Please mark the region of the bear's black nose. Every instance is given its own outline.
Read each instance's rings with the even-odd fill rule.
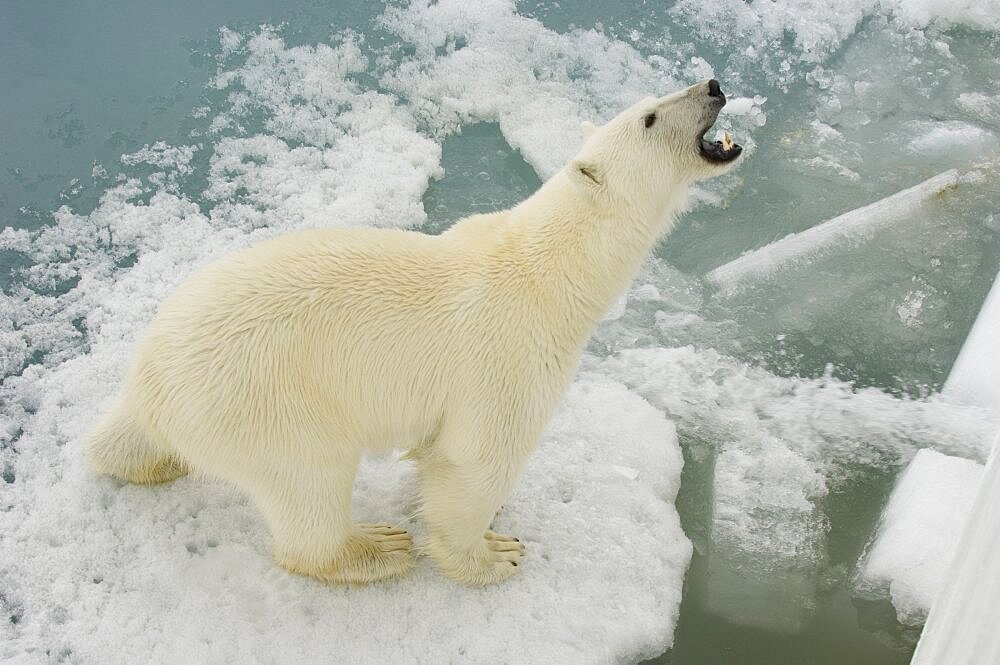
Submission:
[[[709,96],[715,97],[719,97],[723,96],[719,83],[716,79],[712,79],[708,81],[709,92]]]

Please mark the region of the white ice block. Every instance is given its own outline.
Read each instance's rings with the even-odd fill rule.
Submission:
[[[910,665],[973,665],[1000,663],[1000,606],[997,601],[1000,597],[1000,436],[998,436],[963,533],[956,547],[956,553],[941,585],[941,591],[934,604]]]
[[[911,665],[935,665],[939,663],[958,665],[974,665],[1000,662],[1000,606],[996,603],[1000,593],[1000,449],[1000,435],[998,435],[955,552],[929,615]],[[955,401],[1000,411],[1000,349],[997,344],[1000,333],[1000,276],[998,274],[944,386],[944,395]]]
[[[951,169],[909,188],[870,204],[850,211],[807,230],[791,234],[720,266],[707,274],[708,281],[723,290],[732,290],[748,280],[764,278],[780,270],[787,265],[816,254],[833,245],[847,241],[856,241],[867,237],[878,229],[904,219],[918,209],[926,200],[958,182],[959,170]]]
[[[983,473],[983,465],[966,459],[944,455],[928,449],[919,451],[898,480],[881,518],[881,523],[874,541],[862,563],[861,586],[887,590],[900,622],[917,626],[924,620],[941,586],[947,568],[954,555],[961,531],[971,511],[976,491]]]
[[[943,389],[943,394],[957,402],[984,407],[1000,412],[1000,275],[998,275],[954,364]]]

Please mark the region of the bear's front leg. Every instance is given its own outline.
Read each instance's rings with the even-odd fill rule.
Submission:
[[[472,586],[482,586],[503,581],[515,572],[524,555],[524,547],[516,538],[492,532],[488,527],[512,487],[520,466],[520,460],[496,459],[464,459],[455,462],[441,455],[432,455],[418,462],[422,498],[421,512],[429,528],[429,538],[424,550],[450,579]]]

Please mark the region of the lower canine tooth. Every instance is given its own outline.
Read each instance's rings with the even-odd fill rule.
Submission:
[[[730,135],[726,130],[724,136],[722,143],[723,149],[727,150],[731,149],[734,144]]]

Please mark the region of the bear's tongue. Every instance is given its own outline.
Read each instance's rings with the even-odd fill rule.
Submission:
[[[702,156],[711,161],[724,162],[734,160],[742,151],[742,147],[734,142],[728,132],[724,132],[724,137],[722,141],[718,141],[710,142],[705,140],[703,135],[700,141],[700,149]]]

